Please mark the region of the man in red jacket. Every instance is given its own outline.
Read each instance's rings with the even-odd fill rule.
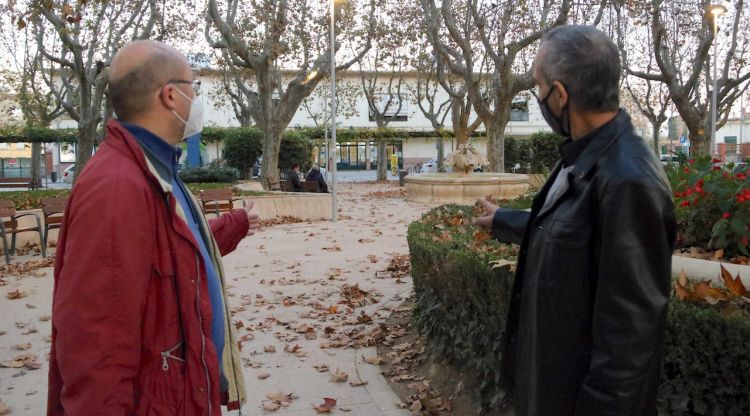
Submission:
[[[78,178],[67,207],[57,251],[53,300],[52,337],[47,414],[56,416],[105,415],[221,416],[221,404],[236,410],[245,400],[242,368],[226,298],[221,258],[235,249],[240,241],[259,227],[259,218],[250,212],[252,204],[207,222],[194,198],[176,175],[180,141],[202,129],[202,109],[187,60],[177,50],[158,42],[140,41],[124,46],[114,58],[109,69],[109,96],[118,119],[107,124],[105,141]]]

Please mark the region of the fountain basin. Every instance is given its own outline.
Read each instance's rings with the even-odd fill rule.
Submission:
[[[477,200],[488,196],[498,199],[513,199],[527,192],[530,188],[528,175],[504,173],[432,173],[409,175],[405,177],[405,185],[407,193],[407,201],[434,204],[452,203],[461,204],[472,204]]]

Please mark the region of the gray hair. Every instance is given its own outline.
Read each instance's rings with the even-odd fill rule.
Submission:
[[[155,45],[154,49],[150,51],[141,64],[135,66],[124,74],[115,79],[111,77],[108,81],[108,96],[113,109],[117,116],[123,121],[127,121],[149,110],[150,101],[153,94],[162,87],[173,77],[178,74],[181,68],[179,58],[173,51],[165,47]]]
[[[575,25],[556,27],[545,34],[541,43],[543,50],[540,65],[541,72],[550,86],[554,80],[562,83],[568,92],[570,102],[581,110],[597,112],[616,111],[619,107],[619,82],[621,74],[621,64],[617,47],[607,35],[593,26]]]

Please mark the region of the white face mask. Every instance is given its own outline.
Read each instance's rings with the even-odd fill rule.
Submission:
[[[191,99],[184,93],[178,89],[174,88],[191,103],[190,111],[187,120],[184,120],[174,109],[172,112],[184,125],[184,131],[181,140],[185,140],[189,137],[199,133],[202,131],[204,123],[204,111],[202,101],[198,100],[197,98]]]

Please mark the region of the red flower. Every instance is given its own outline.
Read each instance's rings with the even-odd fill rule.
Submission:
[[[747,178],[747,176],[745,174],[739,173],[736,176],[736,178],[742,180],[746,180]]]
[[[737,198],[737,202],[739,203],[743,203],[745,202],[745,198],[742,196],[738,196]]]
[[[726,212],[721,216],[725,219],[729,219],[731,215],[729,212]]]
[[[727,173],[726,171],[722,173],[722,177],[727,178],[729,176],[728,171]],[[714,168],[714,170],[719,170],[721,169]]]
[[[684,173],[690,173],[690,169],[687,167],[684,168]]]
[[[703,179],[701,179],[697,181],[697,186],[699,187],[703,187],[704,183],[705,183]]]
[[[683,201],[680,205],[682,207],[686,207],[690,205],[690,202],[686,200],[687,201]]]
[[[720,171],[721,169],[721,167],[717,166],[713,166],[712,169],[714,171]]]
[[[696,162],[695,161],[694,159],[690,159],[689,161],[688,159],[688,164],[692,165]]]
[[[688,188],[685,193],[686,196],[690,196],[693,192],[694,191],[690,188]]]
[[[711,160],[713,161],[711,162],[715,163],[719,163],[722,161],[719,159],[715,158]]]
[[[750,243],[747,236],[743,236],[742,239],[742,243],[745,247],[746,246]]]
[[[699,186],[696,186],[694,190],[695,192],[699,194],[703,194],[704,193],[703,189]]]

